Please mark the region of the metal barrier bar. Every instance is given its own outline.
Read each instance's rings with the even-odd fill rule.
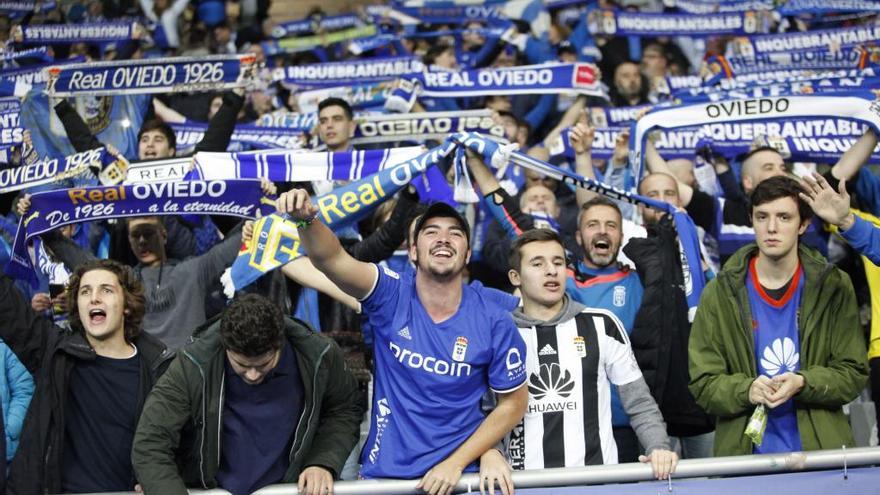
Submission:
[[[853,467],[880,464],[880,447],[858,448],[791,453],[737,456],[684,460],[680,461],[673,478],[680,479],[716,476],[734,476],[768,474]],[[537,488],[567,486],[577,486],[648,481],[654,479],[650,465],[637,463],[572,468],[558,468],[538,470],[515,471],[512,476],[516,488]],[[419,480],[359,480],[334,483],[334,495],[406,495],[422,493],[414,489]],[[277,484],[260,489],[254,495],[298,495],[297,484]],[[456,487],[455,493],[479,492],[479,478],[477,474],[465,474]],[[190,494],[207,495],[230,495],[227,491],[220,489],[207,490],[189,490]],[[118,495],[136,495],[133,491]]]
[[[828,469],[880,464],[880,447],[816,451],[797,453],[753,455],[684,460],[680,461],[674,475],[675,479],[715,476],[729,476],[763,474],[774,474],[796,471]],[[513,472],[513,480],[516,488],[535,488],[561,486],[569,486],[646,481],[654,479],[649,465],[636,463],[625,464],[519,471]],[[335,483],[334,490],[335,495],[406,495],[418,493],[415,489],[418,480],[364,480]],[[255,495],[294,495],[298,492],[295,484],[269,486],[257,491]],[[479,491],[479,479],[477,474],[465,474],[456,487],[455,492]],[[223,491],[212,490],[192,493],[211,494],[227,493]]]

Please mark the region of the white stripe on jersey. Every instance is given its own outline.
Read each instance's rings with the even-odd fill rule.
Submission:
[[[599,447],[604,464],[617,463],[617,450],[614,442],[611,421],[609,377],[615,384],[626,384],[640,378],[641,374],[631,350],[627,336],[618,319],[610,312],[595,308],[588,308],[574,318],[552,327],[530,327],[518,328],[527,346],[526,368],[529,378],[529,403],[523,422],[512,431],[509,451],[515,469],[540,469],[563,462],[565,467],[585,466],[588,448],[592,453]],[[579,319],[587,334],[583,340],[585,347],[577,347]],[[586,411],[584,394],[591,395],[586,402],[596,404],[594,411]],[[585,433],[586,423],[595,424],[599,430]],[[585,384],[584,377],[594,374],[596,379]],[[598,439],[598,445],[588,445],[589,439]],[[591,372],[585,366],[594,366]]]

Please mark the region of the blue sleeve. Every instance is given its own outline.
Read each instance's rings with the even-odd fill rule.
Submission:
[[[524,54],[527,61],[531,64],[538,64],[555,60],[555,53],[548,41],[529,36],[527,39]]]
[[[375,285],[370,294],[361,301],[363,312],[367,317],[370,325],[376,335],[381,335],[389,329],[398,310],[401,291],[405,290],[400,274],[385,266],[376,264],[377,276]]]
[[[498,393],[506,393],[511,392],[521,386],[526,379],[525,366],[526,349],[525,344],[516,327],[512,318],[509,314],[504,314],[496,320],[492,333],[493,356],[489,368],[489,384],[492,390]]]
[[[861,167],[855,181],[854,190],[856,196],[859,202],[865,210],[873,215],[880,215],[880,178],[872,172],[866,167]]]
[[[540,96],[536,105],[528,112],[524,118],[533,130],[538,130],[540,126],[546,119],[548,115],[552,110],[556,101],[557,95],[547,94]]]
[[[11,398],[8,410],[4,411],[5,431],[7,443],[7,459],[11,458],[21,433],[25,416],[34,392],[34,381],[31,375],[11,350],[6,344],[1,344],[5,355],[7,385],[10,391]]]
[[[495,37],[487,36],[486,39],[486,43],[475,53],[469,56],[468,67],[473,68],[480,68],[487,65],[496,53],[500,39]]]
[[[534,221],[531,216],[523,213],[519,206],[518,201],[507,193],[504,189],[499,187],[496,191],[492,191],[484,196],[483,203],[488,211],[496,218],[507,234],[510,240],[515,240],[524,232],[534,228]]]
[[[855,223],[850,229],[841,232],[841,236],[857,251],[869,259],[874,264],[880,266],[880,230],[862,218],[855,216]]]

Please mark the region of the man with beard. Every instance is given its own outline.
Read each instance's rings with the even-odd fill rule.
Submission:
[[[463,283],[463,272],[471,254],[469,225],[461,215],[445,202],[432,204],[416,223],[409,255],[416,267],[414,276],[402,275],[384,267],[358,261],[346,253],[332,231],[317,219],[318,210],[304,190],[296,189],[282,195],[277,202],[279,212],[289,214],[297,223],[301,241],[313,264],[345,292],[362,301],[363,310],[374,330],[375,380],[370,434],[361,455],[363,478],[422,478],[417,487],[430,494],[450,494],[464,471],[476,471],[478,459],[485,470],[490,463],[500,470],[505,461],[493,448],[523,416],[529,395],[525,383],[525,346],[508,311],[482,292]],[[498,394],[498,406],[487,416],[483,416],[479,400],[490,387]],[[484,471],[481,479],[497,477]]]

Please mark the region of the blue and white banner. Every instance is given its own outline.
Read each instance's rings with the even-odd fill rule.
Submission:
[[[627,126],[631,123],[636,121],[637,115],[652,108],[652,105],[639,105],[628,107],[589,107],[585,110],[592,126],[597,128]]]
[[[133,184],[153,182],[175,181],[179,181],[183,180],[192,168],[194,160],[193,157],[185,157],[162,160],[154,160],[143,162],[138,162],[130,163],[127,175],[124,184]]]
[[[288,84],[320,87],[349,85],[390,80],[408,74],[420,72],[424,67],[417,57],[407,56],[404,57],[381,58],[307,65],[291,66],[275,70],[274,79]]]
[[[85,57],[79,56],[70,59],[54,62],[51,64],[46,64],[10,69],[5,69],[0,72],[0,81],[17,83],[28,86],[44,83],[48,80],[48,68],[60,65],[77,64],[85,61]]]
[[[349,42],[347,49],[352,54],[356,56],[360,56],[366,52],[389,45],[400,38],[396,35],[388,34],[381,34],[368,38],[356,39]]]
[[[385,115],[369,115],[356,118],[357,124],[352,144],[384,143],[402,141],[444,140],[449,134],[463,132],[477,132],[491,136],[496,140],[504,140],[504,128],[495,122],[490,110],[470,110],[454,112],[435,112]]]
[[[594,9],[588,13],[588,28],[593,35],[614,36],[680,36],[703,37],[759,33],[768,31],[767,21],[762,13],[752,11],[711,14],[696,14],[642,13],[612,10]]]
[[[869,24],[860,26],[843,28],[811,31],[761,35],[735,38],[728,44],[728,50],[732,51],[731,55],[740,55],[749,56],[759,53],[784,52],[799,50],[822,49],[833,49],[839,47],[849,47],[867,44],[880,40],[880,26]]]
[[[834,51],[822,49],[758,54],[751,56],[728,57],[714,56],[708,58],[705,62],[705,67],[709,74],[707,84],[713,84],[713,78],[725,78],[730,79],[740,75],[783,70],[810,70],[861,69],[880,65],[880,51],[858,47],[849,47]]]
[[[261,202],[263,196],[259,180],[230,180],[226,181],[194,181],[158,182],[108,187],[90,187],[56,190],[32,194],[29,213],[21,219],[13,247],[12,259],[6,269],[7,274],[34,282],[32,263],[26,246],[34,237],[67,225],[89,221],[152,215],[184,215],[199,214],[226,215],[244,218],[255,218],[258,210],[268,215],[275,208]]]
[[[801,14],[814,14],[852,12],[860,13],[871,12],[876,12],[880,13],[880,3],[874,0],[787,0],[778,9],[779,13],[786,16],[795,16]]]
[[[300,182],[320,180],[356,180],[403,163],[423,153],[421,146],[380,150],[329,152],[267,151],[261,152],[229,153],[200,152],[195,155],[195,166],[187,177],[202,180],[243,179],[254,179],[265,178],[275,182]]]
[[[279,127],[298,130],[302,132],[310,132],[318,123],[318,119],[317,112],[298,113],[290,112],[275,112],[261,116],[256,122],[256,126]]]
[[[231,146],[244,146],[248,148],[267,149],[300,149],[306,147],[307,142],[301,130],[282,127],[268,127],[252,125],[240,124],[235,126],[230,142]],[[177,147],[177,153],[183,155],[196,146],[203,138],[208,127],[208,123],[184,123],[182,124],[171,124],[171,128],[175,132]]]
[[[6,50],[2,51],[2,55],[0,57],[4,62],[9,62],[23,60],[38,60],[41,62],[49,62],[53,61],[53,56],[48,53],[48,47],[37,47],[18,51]]]
[[[717,86],[693,88],[672,92],[673,97],[682,101],[693,100],[703,97],[711,100],[745,98],[767,96],[777,96],[799,94],[810,94],[828,92],[837,92],[859,90],[869,90],[877,87],[880,82],[880,77],[859,75],[863,71],[843,71],[853,73],[853,77],[787,77],[780,80],[772,79],[746,82],[741,77],[728,80],[721,80]]]
[[[140,94],[197,91],[216,91],[245,86],[247,82],[244,76],[254,64],[254,55],[227,55],[186,58],[182,57],[100,62],[53,67],[49,69],[50,76],[47,86],[47,94],[54,96]]]
[[[677,8],[682,11],[691,14],[707,14],[733,12],[743,12],[755,10],[773,10],[775,5],[773,0],[735,0],[731,1],[715,0],[664,0],[664,5]]]
[[[20,116],[20,104],[18,98],[0,98],[0,146],[8,146],[22,143],[24,138],[24,129],[21,123]]]
[[[329,16],[312,19],[313,18],[282,22],[275,25],[272,29],[271,36],[276,39],[312,33],[319,31],[333,31],[358,26],[365,23],[358,15],[346,14],[345,15]]]
[[[392,90],[392,82],[379,82],[375,83],[357,84],[349,86],[339,86],[298,92],[296,96],[299,111],[305,113],[317,112],[319,103],[325,99],[335,97],[344,99],[355,109],[362,109],[376,107],[382,107],[385,103]]]
[[[806,120],[829,117],[854,121],[863,125],[869,125],[875,132],[880,133],[880,100],[874,100],[871,93],[854,94],[772,97],[704,103],[655,110],[640,119],[633,127],[630,138],[630,159],[637,181],[641,178],[645,141],[649,132],[655,129],[671,129],[701,126],[708,124],[726,124],[751,121],[798,120]]]
[[[484,22],[490,20],[506,19],[503,9],[503,4],[499,3],[489,4],[473,4],[468,5],[426,6],[418,7],[370,5],[366,7],[367,13],[375,17],[393,20],[405,26],[416,26],[422,24],[449,24],[458,25],[473,20]]]
[[[70,44],[83,42],[92,43],[125,41],[132,39],[136,22],[102,22],[99,23],[63,24],[29,25],[15,29],[20,29],[23,45],[33,45]]]
[[[10,0],[0,1],[0,13],[10,14],[12,17],[23,15],[30,12],[36,12],[38,7],[40,12],[46,12],[55,8],[58,5],[53,1],[43,2],[29,1],[25,0],[21,1]]]
[[[62,183],[70,179],[81,178],[88,180],[94,179],[97,174],[102,183],[108,185],[120,183],[125,177],[128,167],[128,162],[110,154],[104,147],[75,154],[61,159],[48,159],[12,168],[0,169],[0,193],[10,192],[47,184]]]
[[[818,81],[837,78],[851,78],[866,77],[870,78],[880,76],[880,71],[873,67],[868,67],[864,69],[829,69],[823,70],[801,69],[779,70],[757,72],[736,75],[731,79],[727,79],[720,73],[712,79],[715,91],[728,90],[735,90],[741,88],[779,84],[784,84],[790,82]],[[712,89],[713,86],[706,86]]]
[[[518,94],[548,94],[573,93],[607,97],[604,91],[595,66],[590,64],[572,64],[551,64],[520,66],[496,69],[483,69],[463,71],[425,71],[416,78],[421,86],[420,95],[430,97],[454,97],[481,96],[499,94],[513,95]]]

